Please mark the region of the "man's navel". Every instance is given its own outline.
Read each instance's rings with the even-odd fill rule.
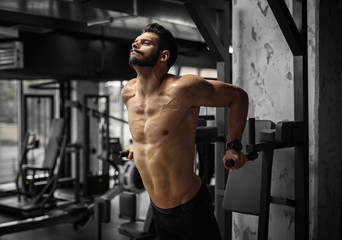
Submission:
[[[162,133],[163,136],[165,136],[169,134],[169,131],[168,130],[164,130]]]

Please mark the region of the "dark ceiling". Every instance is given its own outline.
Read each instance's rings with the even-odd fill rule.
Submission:
[[[158,22],[170,30],[176,38],[180,48],[178,64],[199,67],[215,67],[215,62],[195,24],[187,12],[183,1],[172,0],[99,0],[0,0],[0,42],[20,39],[28,42],[39,39],[50,39],[49,36],[67,36],[82,42],[99,40],[107,44],[122,44],[122,48],[129,48],[131,42],[140,34],[143,27],[152,22]],[[2,71],[2,77],[10,77],[12,72],[31,75],[35,77],[40,75],[41,70],[27,71],[16,71]],[[214,26],[215,20],[215,10],[208,7],[205,11],[208,19]],[[78,73],[74,71],[70,76],[75,78],[80,77],[103,77],[93,73]],[[103,55],[103,45],[99,44],[99,54]],[[35,61],[35,56],[27,57],[26,61]],[[108,77],[117,77],[111,73],[102,75]],[[89,42],[81,43],[87,45],[82,49],[89,49]],[[68,70],[60,74],[67,78]],[[33,47],[34,43],[26,44]],[[43,71],[42,75],[49,74]],[[40,65],[39,60],[35,65]],[[29,52],[41,52],[32,50]],[[76,50],[73,54],[79,54]],[[80,67],[77,63],[74,67]],[[13,74],[15,78],[17,74]],[[122,77],[120,73],[118,77]]]

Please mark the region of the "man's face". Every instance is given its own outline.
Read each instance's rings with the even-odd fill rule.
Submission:
[[[130,51],[129,60],[129,64],[132,68],[134,65],[139,66],[152,67],[156,65],[157,62],[159,57],[158,46],[158,37],[155,33],[146,32],[136,38],[132,45],[132,49]]]

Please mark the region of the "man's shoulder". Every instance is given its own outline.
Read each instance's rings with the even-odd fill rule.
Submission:
[[[127,102],[127,100],[135,96],[135,88],[137,80],[135,77],[134,79],[132,79],[126,83],[121,92],[122,98],[124,102]]]
[[[173,83],[178,83],[184,85],[182,86],[194,84],[195,83],[201,80],[202,80],[202,78],[196,75],[188,74],[180,76],[170,75],[169,76]]]
[[[173,76],[167,81],[166,88],[165,88],[168,94],[170,94],[179,98],[192,98],[193,94],[196,94],[196,89],[198,89],[202,78],[198,76],[188,74],[190,75],[185,75],[177,77],[178,76]]]
[[[178,78],[186,81],[193,80],[197,80],[202,79],[200,76],[192,74],[185,74],[187,75],[183,75]]]
[[[130,80],[125,84],[124,88],[126,86],[132,86],[133,85],[137,82],[137,78],[134,78]]]
[[[178,78],[184,83],[191,84],[193,84],[197,83],[203,80],[203,78],[197,75],[191,74],[188,74],[184,75]]]

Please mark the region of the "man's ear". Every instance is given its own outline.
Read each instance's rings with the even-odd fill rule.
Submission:
[[[164,62],[165,62],[169,59],[170,55],[170,54],[169,50],[164,50],[160,52],[160,60]]]

